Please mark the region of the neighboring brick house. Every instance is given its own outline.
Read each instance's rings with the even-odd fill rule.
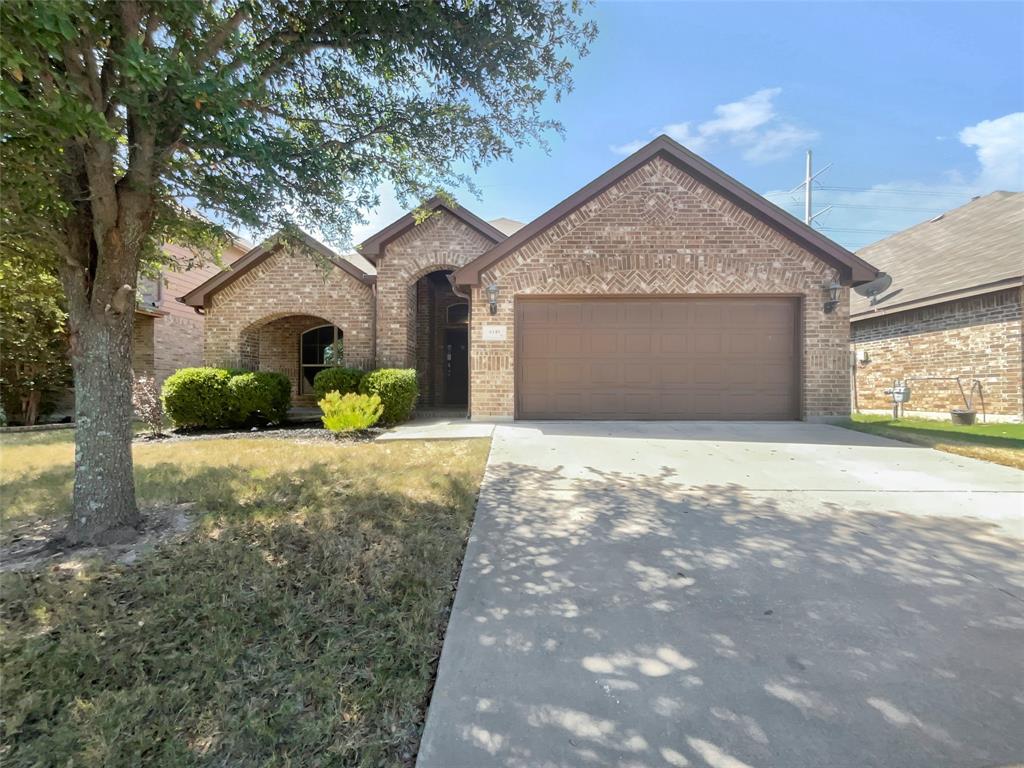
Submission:
[[[1024,416],[1024,358],[1022,354],[1022,312],[1024,276],[1024,193],[999,192],[990,194],[862,249],[859,255],[893,277],[891,286],[873,298],[854,295],[851,302],[851,328],[855,362],[854,385],[855,408],[865,412],[891,413],[892,401],[884,392],[896,379],[911,379],[911,400],[904,408],[904,413],[947,418],[951,409],[965,407],[958,384],[950,378],[960,376],[966,392],[974,380],[980,381],[987,415],[992,420],[1020,422]],[[976,395],[973,405],[980,413],[982,399]]]
[[[362,243],[357,254],[338,256],[309,237],[268,241],[181,299],[205,315],[205,361],[286,371],[301,402],[311,402],[310,380],[324,365],[324,350],[335,338],[343,340],[347,365],[416,367],[420,375],[421,407],[462,406],[472,418],[826,419],[850,413],[848,287],[874,279],[875,269],[668,138],[661,136],[525,227],[505,218],[487,223],[463,208],[434,198],[423,206],[434,214],[420,222],[410,213]]]
[[[206,281],[221,271],[215,264],[188,269],[197,259],[188,249],[166,243],[162,248],[177,265],[177,269],[165,269],[157,278],[140,281],[140,302],[136,309],[133,337],[133,370],[136,375],[154,376],[159,384],[178,368],[203,365],[203,334],[204,318],[176,300],[181,295]],[[222,253],[222,261],[229,265],[251,249],[250,245],[241,241],[236,241]]]

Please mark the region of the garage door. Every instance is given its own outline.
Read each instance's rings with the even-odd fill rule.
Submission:
[[[795,419],[798,413],[797,300],[792,298],[516,298],[516,417],[523,419]]]

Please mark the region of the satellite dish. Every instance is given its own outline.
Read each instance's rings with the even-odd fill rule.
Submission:
[[[860,295],[872,299],[873,304],[876,296],[887,290],[891,285],[893,281],[891,276],[887,273],[881,272],[873,281],[854,287],[854,291]]]

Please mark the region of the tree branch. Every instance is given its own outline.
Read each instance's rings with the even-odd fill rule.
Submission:
[[[202,51],[198,54],[193,63],[195,68],[199,69],[220,52],[228,39],[250,15],[247,9],[239,8],[210,37],[204,46]]]

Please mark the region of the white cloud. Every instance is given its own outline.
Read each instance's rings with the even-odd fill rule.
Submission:
[[[964,128],[959,134],[960,141],[967,146],[976,147],[976,152],[981,168],[977,183],[981,186],[991,189],[1021,189],[1024,185],[1024,112],[1017,112],[996,119],[981,121],[975,125]]]
[[[717,117],[701,124],[699,132],[703,135],[714,135],[720,133],[742,133],[751,131],[775,119],[773,100],[781,93],[781,88],[764,88],[738,101],[717,106],[713,109]]]
[[[977,167],[971,171],[948,170],[942,183],[930,183],[905,179],[876,184],[865,190],[822,190],[815,195],[814,209],[819,211],[829,205],[836,207],[815,221],[815,225],[831,238],[854,250],[964,204],[973,197],[999,190],[1024,190],[1024,113],[1014,113],[966,127],[957,134],[963,145],[974,149]],[[798,216],[802,214],[802,193],[792,194],[779,190],[766,193],[767,198]],[[838,167],[821,180],[822,185],[841,185]]]
[[[776,87],[762,89],[737,101],[719,105],[714,108],[714,117],[695,125],[691,121],[668,124],[650,131],[651,136],[666,134],[698,154],[703,154],[723,142],[741,148],[745,159],[755,163],[762,163],[786,157],[794,150],[807,144],[817,137],[817,133],[785,121],[778,115],[774,102],[783,90]],[[631,154],[646,144],[648,140],[638,139],[627,143],[611,147],[611,151],[621,154]]]

